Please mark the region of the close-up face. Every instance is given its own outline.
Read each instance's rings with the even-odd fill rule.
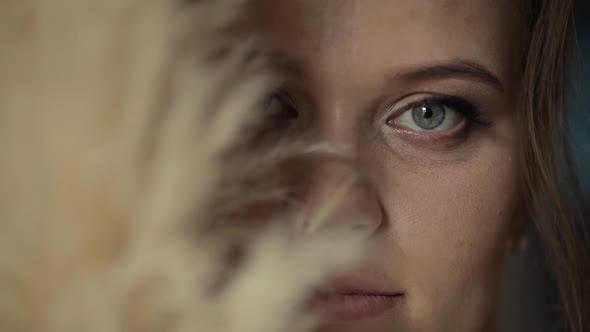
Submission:
[[[333,216],[334,223],[357,218],[370,233],[375,249],[362,267],[336,284],[339,295],[320,302],[320,307],[326,312],[321,331],[493,331],[495,305],[504,258],[514,242],[523,219],[519,203],[519,135],[516,117],[524,48],[520,12],[515,2],[507,0],[257,0],[256,20],[264,42],[284,61],[287,75],[275,99],[289,127],[311,133],[315,139],[345,147],[346,155],[324,155],[309,188],[308,199],[312,205],[328,198],[349,178],[358,177]]]

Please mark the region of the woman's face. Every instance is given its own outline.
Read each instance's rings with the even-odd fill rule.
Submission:
[[[309,189],[310,203],[330,198],[346,179],[361,174],[333,217],[334,223],[357,217],[370,232],[378,250],[355,274],[341,278],[335,284],[339,294],[320,302],[326,316],[322,331],[483,331],[493,328],[493,310],[503,258],[516,233],[517,219],[518,135],[515,123],[516,97],[519,86],[522,44],[519,10],[511,0],[257,0],[256,15],[263,37],[273,50],[285,60],[288,76],[277,98],[289,127],[309,130],[319,140],[345,146],[350,150],[347,157],[325,155]]]

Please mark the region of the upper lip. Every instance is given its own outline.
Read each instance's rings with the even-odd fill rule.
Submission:
[[[398,291],[393,291],[379,285],[368,278],[358,274],[350,274],[335,278],[328,285],[328,287],[321,288],[319,292],[322,295],[353,295],[376,296],[401,296],[405,293]]]

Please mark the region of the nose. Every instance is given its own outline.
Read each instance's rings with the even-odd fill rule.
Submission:
[[[355,231],[361,231],[369,236],[377,232],[383,222],[384,217],[379,199],[373,184],[369,181],[368,177],[363,175],[354,161],[338,156],[329,156],[318,159],[307,184],[307,188],[304,202],[312,217],[317,216],[319,225],[310,225],[311,228],[327,225],[336,225],[354,228]]]

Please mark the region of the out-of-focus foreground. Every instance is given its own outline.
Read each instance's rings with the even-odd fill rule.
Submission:
[[[252,40],[230,37],[239,9],[238,1],[92,0],[0,0],[0,228],[0,331],[105,331],[302,331],[312,326],[315,319],[302,309],[309,292],[327,277],[350,266],[360,253],[361,243],[356,234],[342,229],[319,233],[297,232],[286,226],[268,226],[256,231],[249,245],[247,259],[237,267],[223,261],[240,236],[216,226],[210,198],[226,194],[219,184],[232,170],[220,156],[242,135],[240,129],[264,96],[272,79],[252,50]],[[231,162],[255,170],[264,168],[263,161],[245,159]],[[227,194],[238,200],[256,195],[237,191]]]

